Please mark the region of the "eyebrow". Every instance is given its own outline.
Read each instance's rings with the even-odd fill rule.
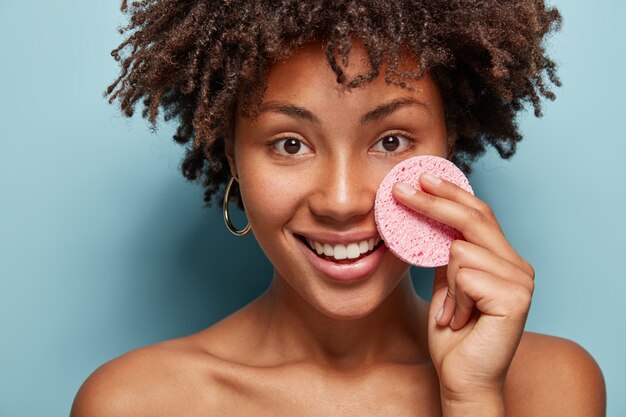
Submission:
[[[403,107],[410,106],[415,106],[427,108],[427,104],[412,98],[400,98],[381,105],[363,115],[360,120],[360,124],[363,125],[377,121],[389,115]],[[259,110],[259,114],[265,111],[271,111],[287,115],[293,117],[309,121],[316,124],[321,124],[320,119],[307,109],[286,102],[276,101],[262,104]]]
[[[388,116],[403,107],[410,106],[416,106],[420,107],[427,108],[426,104],[422,102],[412,98],[400,98],[392,101],[381,105],[372,110],[367,113],[361,118],[360,123],[362,125],[374,122]]]
[[[271,111],[287,115],[293,117],[309,121],[320,125],[320,120],[313,113],[308,110],[304,108],[293,105],[289,103],[277,101],[278,102],[270,102],[262,104],[259,110],[259,114],[265,111]]]

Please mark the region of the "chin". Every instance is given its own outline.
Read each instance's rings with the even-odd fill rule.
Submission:
[[[397,287],[397,286],[408,271],[408,266],[399,263],[404,273],[392,274],[396,279],[391,280],[389,275],[387,278],[377,277],[372,277],[359,285],[351,287],[349,290],[345,287],[341,286],[335,287],[318,287],[308,294],[303,301],[308,303],[320,313],[330,318],[337,320],[357,320],[369,316],[382,306]]]

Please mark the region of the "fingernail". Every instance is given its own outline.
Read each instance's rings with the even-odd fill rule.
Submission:
[[[425,180],[433,184],[437,185],[441,183],[441,179],[440,178],[428,173],[423,173],[422,176]]]
[[[396,189],[401,193],[407,195],[414,195],[417,191],[412,187],[406,184],[402,183],[396,183]]]
[[[444,310],[444,306],[442,305],[438,310],[436,313],[435,317],[435,321],[438,322],[442,316]]]

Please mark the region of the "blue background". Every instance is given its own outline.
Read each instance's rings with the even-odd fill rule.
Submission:
[[[251,236],[237,239],[226,232],[219,211],[203,209],[201,186],[186,182],[177,169],[183,149],[170,141],[172,127],[164,126],[151,135],[143,118],[125,119],[101,95],[117,74],[117,65],[108,53],[120,42],[116,27],[125,22],[116,2],[64,0],[0,1],[0,367],[0,417],[67,416],[76,390],[92,371],[101,364],[133,348],[198,331],[244,305],[267,287],[272,270]],[[626,168],[622,160],[626,147],[624,129],[626,89],[624,79],[626,30],[622,24],[626,4],[617,0],[586,1],[556,1],[564,16],[564,28],[548,43],[560,66],[564,87],[558,90],[558,101],[546,105],[543,119],[535,119],[529,112],[520,119],[525,138],[512,161],[501,161],[491,152],[478,163],[471,179],[477,194],[493,206],[511,243],[537,268],[537,287],[527,329],[574,339],[594,355],[603,370],[608,386],[609,416],[626,416],[623,346],[626,341],[623,302],[626,286],[623,264],[626,229],[624,218]],[[428,296],[430,278],[418,270],[414,277],[420,294]]]

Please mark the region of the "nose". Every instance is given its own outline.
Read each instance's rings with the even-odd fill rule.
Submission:
[[[368,215],[373,209],[376,190],[376,184],[373,184],[372,177],[368,175],[366,164],[362,161],[341,157],[325,163],[317,171],[316,178],[310,180],[315,181],[315,191],[309,198],[309,207],[314,214],[322,218],[327,222],[342,223],[348,223]]]

